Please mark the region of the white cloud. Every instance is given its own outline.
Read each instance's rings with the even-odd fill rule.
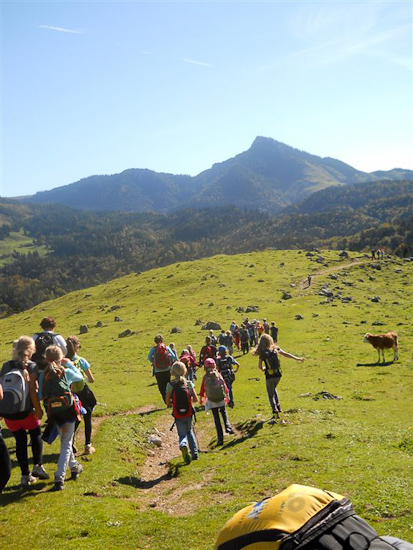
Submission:
[[[56,31],[59,32],[75,34],[83,34],[83,32],[82,31],[74,30],[58,27],[46,25],[39,25],[39,28]]]
[[[184,58],[183,61],[187,63],[203,66],[209,67],[213,67],[213,65],[208,63],[203,62],[190,59],[186,58]]]

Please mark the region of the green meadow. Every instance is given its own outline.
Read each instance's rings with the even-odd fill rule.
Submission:
[[[11,261],[13,252],[17,252],[21,254],[27,254],[36,251],[41,255],[45,255],[47,251],[46,247],[35,245],[33,238],[27,236],[23,234],[23,230],[16,232],[11,232],[9,236],[0,241],[0,266]]]
[[[89,360],[96,380],[93,389],[98,400],[93,443],[98,452],[89,457],[81,457],[84,472],[77,481],[67,480],[64,492],[51,492],[59,445],[44,445],[44,464],[52,478],[23,490],[14,451],[14,439],[2,429],[13,460],[12,477],[1,498],[0,545],[21,550],[62,546],[66,548],[175,550],[179,549],[204,550],[213,548],[219,528],[241,507],[281,491],[292,483],[312,485],[348,496],[359,514],[381,534],[413,540],[413,515],[411,509],[413,437],[412,421],[413,317],[413,263],[390,257],[380,262],[381,270],[374,268],[367,255],[353,253],[342,261],[337,252],[324,250],[310,258],[304,251],[270,251],[232,256],[219,255],[205,260],[181,263],[142,273],[136,273],[90,289],[74,292],[0,321],[2,361],[9,360],[13,338],[38,331],[41,317],[53,315],[58,323],[56,330],[64,336],[79,335],[80,325],[87,325],[90,331],[81,335],[82,355]],[[258,370],[256,356],[234,353],[241,366],[234,384],[235,408],[228,413],[237,434],[225,438],[224,447],[217,447],[212,416],[198,410],[196,430],[201,450],[200,460],[185,467],[179,453],[176,432],[172,452],[162,469],[148,475],[148,457],[154,460],[164,452],[147,442],[156,429],[168,434],[173,419],[162,403],[147,358],[155,334],[160,333],[180,351],[190,343],[198,353],[207,333],[195,321],[216,321],[226,330],[234,319],[238,324],[247,316],[277,322],[281,349],[306,358],[303,364],[282,357],[283,375],[279,387],[284,423],[271,423],[263,373]],[[363,341],[364,334],[392,331],[399,334],[399,361],[393,362],[393,350],[387,351],[385,364],[377,364],[377,352]],[[331,302],[319,294],[326,283],[336,296]],[[259,312],[247,313],[238,310],[256,305]],[[313,281],[308,289],[306,281],[310,273]],[[131,335],[118,337],[126,329]],[[292,298],[282,299],[286,291]],[[199,391],[201,375],[195,385]],[[170,333],[177,326],[181,332]]]

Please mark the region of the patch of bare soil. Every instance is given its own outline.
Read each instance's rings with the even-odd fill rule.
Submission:
[[[312,274],[311,275],[312,282],[321,276],[334,272],[350,268],[356,265],[364,264],[369,263],[369,260],[353,260],[349,263],[345,263],[326,268]],[[310,288],[307,277],[300,282],[300,286],[302,290],[306,290]]]

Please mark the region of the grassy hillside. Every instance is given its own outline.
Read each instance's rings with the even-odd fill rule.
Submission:
[[[46,246],[38,246],[34,244],[34,238],[24,235],[22,230],[14,232],[11,232],[9,236],[0,241],[0,266],[1,266],[12,261],[12,257],[13,253],[17,252],[20,254],[27,254],[36,251],[42,256],[46,254]]]
[[[198,550],[212,549],[218,530],[231,515],[251,501],[272,495],[293,483],[311,484],[349,496],[358,512],[381,533],[410,539],[413,522],[410,503],[413,436],[411,429],[412,361],[413,263],[387,257],[376,270],[365,255],[354,255],[342,261],[336,252],[326,251],[311,257],[300,251],[270,251],[234,256],[218,256],[200,261],[188,262],[125,277],[42,304],[27,312],[0,320],[2,359],[7,361],[13,339],[23,333],[34,334],[43,315],[54,315],[59,323],[57,329],[65,336],[79,333],[79,325],[89,325],[89,332],[81,337],[83,355],[90,360],[96,380],[94,390],[99,402],[95,415],[100,417],[93,440],[98,452],[83,462],[85,470],[77,482],[67,482],[64,493],[49,493],[53,481],[41,482],[24,492],[18,486],[20,475],[15,460],[11,480],[2,498],[4,505],[0,519],[0,542],[19,549],[38,548],[63,543],[65,548],[112,548],[170,550],[182,548],[182,538],[187,548]],[[162,405],[146,357],[154,335],[159,331],[180,350],[190,342],[198,352],[206,334],[195,321],[218,321],[226,329],[233,319],[239,323],[246,314],[235,311],[252,304],[260,308],[249,316],[276,322],[279,327],[279,343],[284,350],[307,358],[303,364],[282,358],[283,376],[279,388],[285,423],[271,424],[263,374],[257,370],[257,359],[251,355],[238,357],[241,365],[234,387],[236,406],[229,414],[237,435],[226,437],[224,447],[215,447],[213,418],[200,410],[196,427],[202,452],[200,460],[186,467],[178,456],[177,436],[174,441],[175,458],[170,459],[170,480],[156,474],[148,477],[147,457],[159,452],[146,442],[156,426],[166,434],[172,422],[168,412]],[[376,365],[377,352],[362,340],[365,332],[377,333],[397,330],[400,342],[400,361]],[[53,474],[59,448],[56,443],[44,449],[46,470]],[[318,294],[326,282],[336,295],[331,303]],[[342,399],[325,399],[316,394],[324,391]],[[14,440],[8,436],[6,440],[14,458]],[[302,282],[312,273],[313,281],[310,289]],[[129,328],[133,335],[119,339],[119,334]],[[31,529],[23,527],[22,518],[29,518]],[[292,299],[282,300],[284,290],[292,294]],[[171,334],[172,327],[180,327],[181,333]]]

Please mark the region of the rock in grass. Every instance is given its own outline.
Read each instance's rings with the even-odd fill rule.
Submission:
[[[296,316],[295,314],[295,320],[301,320],[305,318],[300,314],[297,314]]]
[[[126,329],[126,330],[119,334],[118,337],[119,338],[121,338],[129,336],[133,334],[133,333],[130,329]]]
[[[284,292],[282,296],[282,298],[283,300],[287,300],[292,298],[292,295],[290,293],[286,292]]]
[[[79,333],[81,334],[85,334],[89,332],[89,329],[87,325],[80,325],[79,329]]]
[[[180,327],[174,327],[171,329],[171,333],[173,334],[177,333],[181,333],[182,331]]]
[[[202,326],[202,330],[221,330],[222,326],[218,323],[209,321],[209,322]]]
[[[248,305],[245,310],[246,313],[253,312],[259,312],[259,306],[253,305]]]

